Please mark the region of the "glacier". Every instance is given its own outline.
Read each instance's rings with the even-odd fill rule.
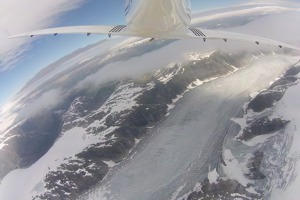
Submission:
[[[4,107],[0,111],[0,199],[107,199],[181,199],[190,200],[206,198],[211,199],[293,199],[299,182],[299,166],[298,162],[299,154],[297,129],[299,121],[297,116],[299,89],[297,68],[300,55],[287,50],[275,50],[266,46],[231,41],[227,43],[179,40],[163,41],[154,40],[150,43],[146,40],[138,38],[116,38],[111,40],[106,40],[79,50],[59,60],[40,72]],[[241,6],[200,13],[195,23],[209,28],[222,28],[251,33],[257,32],[257,27],[264,27],[257,33],[263,36],[271,36],[275,39],[283,39],[284,34],[272,34],[272,30],[265,30],[273,17],[277,20],[272,29],[278,29],[282,26],[292,30],[287,42],[299,44],[298,33],[291,23],[286,23],[286,19],[299,20],[297,8],[291,7],[250,4]]]

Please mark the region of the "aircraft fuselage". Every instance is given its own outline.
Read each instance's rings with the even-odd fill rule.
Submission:
[[[127,23],[128,28],[133,31],[137,34],[145,37],[149,35],[153,36],[157,35],[161,36],[165,33],[169,35],[173,32],[178,34],[183,31],[186,31],[186,27],[190,25],[191,20],[190,1],[188,0],[131,0],[126,0],[125,12],[125,16]]]

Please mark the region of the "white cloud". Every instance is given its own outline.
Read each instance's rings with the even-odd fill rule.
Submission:
[[[186,54],[190,52],[203,53],[210,52],[216,49],[226,50],[230,52],[240,51],[244,49],[248,51],[252,50],[254,51],[266,48],[265,44],[258,46],[253,43],[235,41],[231,41],[227,43],[220,41],[209,40],[205,43],[201,40],[178,40],[166,46],[139,56],[134,56],[125,61],[112,62],[99,69],[99,71],[78,82],[70,92],[85,89],[92,89],[108,82],[126,78],[139,78],[148,73],[167,65],[171,62],[182,61],[186,60]],[[252,22],[242,26],[228,29],[228,31],[233,31],[267,37],[290,43],[297,46],[300,42],[299,38],[300,30],[298,26],[300,17],[300,12],[295,11],[299,8],[289,9],[285,9],[277,6],[275,10],[284,10],[284,12],[276,12],[264,17],[259,18]],[[70,68],[78,69],[86,65],[77,64],[86,59],[90,60],[110,50],[117,49],[124,45],[128,45],[137,40],[136,38],[124,39],[121,38],[109,40],[100,44],[96,47],[84,52],[78,56],[63,64],[55,71],[40,79],[28,88],[22,92],[22,98],[39,87],[39,86],[60,73],[69,71]],[[31,111],[35,114],[48,107],[52,108],[63,100],[42,104],[49,98],[57,97],[64,98],[64,94],[58,92],[48,94],[43,101],[34,102],[26,111]],[[259,8],[256,12],[262,12],[269,11],[270,6],[266,6],[264,10]],[[241,11],[237,11],[240,15],[249,14],[248,12],[244,13]],[[116,52],[112,51],[110,56],[114,56]],[[63,88],[58,88],[58,90],[63,91]],[[218,16],[224,18],[228,16],[224,15],[225,16]],[[286,34],[286,30],[291,30]],[[40,105],[35,107],[33,105]]]
[[[27,51],[30,45],[31,40],[28,38],[17,39],[11,40],[7,39],[8,36],[15,34],[48,27],[54,24],[57,19],[63,14],[68,11],[79,7],[83,2],[83,0],[45,0],[41,1],[31,0],[1,0],[0,5],[0,72],[11,68],[13,64],[19,60],[25,51]]]
[[[269,38],[287,43],[295,46],[300,47],[300,39],[299,37],[300,33],[300,29],[298,25],[300,22],[300,11],[292,11],[290,12],[285,12],[273,15],[267,16],[261,19],[257,22],[253,22],[248,24],[244,26],[233,28],[232,31],[234,31],[247,34],[251,34]]]
[[[44,93],[38,98],[32,102],[27,104],[20,112],[19,110],[19,114],[18,116],[21,120],[29,118],[38,114],[42,112],[51,110],[52,109],[60,103],[64,101],[65,100],[65,96],[60,89],[54,89]]]
[[[267,4],[265,3],[270,4],[277,4],[288,3],[286,4],[291,5],[291,3],[296,2],[298,1],[296,0],[253,0],[248,2],[249,5],[254,4],[260,4],[258,3]]]
[[[199,15],[202,17],[197,17],[192,20],[192,24],[196,24],[213,20],[225,18],[234,17],[258,13],[267,13],[271,14],[284,12],[291,11],[300,11],[300,4],[297,4],[297,7],[295,8],[286,7],[277,5],[263,5],[259,6],[259,4],[255,3],[249,3],[244,5],[249,5],[254,4],[255,6],[256,7],[244,8],[246,9],[230,10],[226,10],[223,12],[219,12],[213,13],[209,15],[203,16],[200,15],[203,13],[199,13],[195,15],[197,16]]]
[[[203,53],[218,49],[226,50],[230,52],[240,51],[246,49],[249,51],[253,50],[254,51],[263,49],[267,46],[239,42],[233,41],[229,43],[225,43],[221,41],[216,41],[210,40],[205,43],[201,40],[178,40],[168,45],[153,51],[144,54],[140,56],[136,56],[124,61],[113,62],[105,66],[95,73],[78,82],[69,92],[71,93],[75,90],[89,89],[93,90],[94,88],[111,81],[124,79],[125,78],[139,78],[162,67],[167,65],[171,62],[182,61],[186,60],[186,52],[192,52]],[[296,24],[300,23],[300,12],[290,10],[287,12],[273,13],[268,16],[260,18],[252,22],[242,26],[229,29],[228,31],[233,31],[250,34],[258,35],[271,38],[276,39],[296,45],[300,45],[299,40],[300,29]],[[63,88],[57,88],[56,90],[49,91],[45,93],[38,99],[23,110],[20,115],[21,119],[27,118],[43,111],[53,108],[58,104],[64,101],[67,94],[62,93]],[[122,45],[116,45],[115,40],[108,40],[107,43],[102,43],[96,48],[98,49],[82,53],[80,57],[74,58],[73,62],[77,63],[85,58],[93,58],[96,51],[99,54],[100,49],[107,51],[106,46],[112,49],[121,47]],[[128,39],[123,41],[123,45],[128,44],[132,40]],[[287,35],[285,32],[286,30],[291,30]],[[64,70],[63,66],[59,70]]]

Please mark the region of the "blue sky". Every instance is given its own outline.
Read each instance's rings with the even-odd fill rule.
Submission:
[[[79,48],[98,41],[106,37],[104,36],[96,35],[92,35],[88,37],[84,35],[60,35],[56,37],[46,36],[32,39],[28,39],[26,48],[30,48],[22,56],[21,60],[15,63],[7,70],[0,72],[0,107],[19,91],[26,83],[29,80],[40,70],[65,55]],[[124,24],[124,0],[85,0],[83,4],[79,4],[78,8],[65,11],[53,16],[57,19],[50,25],[53,26],[94,25],[100,24],[107,25]],[[240,0],[207,1],[203,0],[191,0],[193,12],[218,7],[222,7],[239,3],[244,1]],[[12,0],[3,0],[0,5],[4,3]],[[0,31],[3,30],[0,23]],[[0,58],[0,65],[1,63],[1,56]],[[11,23],[8,20],[7,23]],[[13,32],[10,29],[9,32]]]

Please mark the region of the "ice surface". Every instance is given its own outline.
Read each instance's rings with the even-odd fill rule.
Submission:
[[[276,104],[275,111],[275,116],[280,116],[287,120],[291,120],[291,124],[289,125],[290,129],[287,129],[292,133],[293,137],[292,142],[289,153],[286,159],[287,163],[286,167],[283,169],[284,175],[283,179],[288,181],[279,188],[274,188],[274,190],[270,198],[270,199],[275,200],[287,199],[290,200],[299,200],[300,172],[300,137],[299,133],[300,121],[300,117],[299,113],[300,107],[300,84],[296,84],[298,85],[292,87],[288,89],[285,95],[281,101]],[[284,133],[288,135],[288,132]]]
[[[220,157],[218,149],[222,144],[224,135],[232,122],[231,119],[239,113],[240,109],[247,100],[250,94],[267,87],[270,81],[280,76],[289,65],[294,62],[296,58],[291,57],[288,61],[285,57],[271,55],[250,63],[244,68],[226,77],[216,79],[200,86],[185,95],[177,106],[175,111],[171,113],[166,121],[153,131],[154,136],[148,139],[146,144],[141,148],[135,149],[135,155],[121,164],[122,166],[109,177],[98,190],[93,191],[89,195],[89,199],[98,199],[99,196],[103,196],[103,189],[111,192],[104,196],[108,199],[118,200],[145,199],[145,200],[156,199],[165,199],[170,197],[178,192],[178,197],[183,195],[190,191],[198,182],[207,178],[209,166],[215,168],[216,159]],[[238,180],[241,184],[245,185],[250,182],[244,178],[241,171],[237,175],[231,172],[242,170],[240,164],[230,159],[228,153],[227,160],[231,165],[227,168],[227,172],[230,177]],[[183,187],[180,191],[177,189]]]
[[[247,101],[249,95],[267,87],[269,83],[281,74],[285,67],[294,62],[296,58],[288,58],[274,54],[274,56],[268,56],[263,59],[257,57],[250,62],[246,68],[239,70],[234,66],[231,67],[235,73],[223,78],[216,77],[205,84],[203,80],[198,80],[187,88],[188,93],[173,100],[173,104],[169,105],[169,118],[151,133],[154,135],[145,142],[135,140],[141,145],[134,149],[131,156],[121,164],[120,168],[96,191],[90,195],[91,199],[133,199],[165,199],[171,197],[175,199],[180,196],[187,196],[192,187],[196,191],[202,190],[200,181],[205,179],[209,174],[209,180],[214,182],[217,176],[216,164],[221,152],[220,148],[231,123],[231,119],[237,115],[241,106]],[[83,129],[77,128],[67,132],[57,141],[50,151],[31,167],[27,169],[15,170],[3,179],[0,186],[0,199],[10,200],[21,199],[30,199],[30,195],[43,190],[43,177],[50,169],[55,168],[64,162],[64,158],[79,152],[86,146],[100,139],[85,135]],[[70,69],[78,64],[85,65],[93,58],[112,48],[117,49],[104,57],[99,63],[103,63],[118,54],[118,48],[124,45],[128,47],[138,45],[144,41],[135,38],[131,40],[121,38],[112,42],[107,42],[103,45],[91,49],[86,53],[65,62],[62,67],[49,74],[48,78],[66,70]],[[209,48],[214,49],[220,46],[212,42],[204,48],[201,41],[177,41],[168,47],[157,51],[151,56],[145,57],[148,61],[164,52],[168,54],[167,62],[181,56],[184,52]],[[111,104],[101,108],[120,112],[135,106],[134,98],[139,96],[140,88],[136,88],[135,95],[128,91],[111,99],[121,100],[122,104]],[[227,174],[244,184],[246,183],[242,176],[243,168],[239,172],[239,176],[229,173],[239,167],[244,167],[229,151],[225,151],[229,165],[227,169]],[[274,199],[281,197],[287,199],[293,199],[297,191],[297,187],[300,183],[298,176],[288,189],[285,195],[280,189],[274,193]],[[267,9],[262,6],[255,9],[247,9],[243,11],[211,15],[206,18],[198,18],[202,20],[208,20],[225,17],[231,14],[235,16],[256,12],[261,12]],[[288,119],[293,119],[292,125],[299,127],[295,122],[300,122],[296,115],[300,107],[294,106],[288,109],[295,112],[289,113],[283,111],[278,113]],[[15,116],[0,118],[0,131],[4,131],[12,124]],[[298,135],[295,135],[290,158],[297,160],[299,155]],[[286,103],[294,105],[299,98],[297,94],[299,87],[287,101],[282,103],[282,108],[286,108]],[[187,59],[200,59],[207,58],[212,54],[191,53]],[[135,62],[126,62],[127,65],[137,66],[137,70],[143,69],[143,73],[151,71],[154,67],[133,65]],[[285,170],[287,175],[292,173],[296,168],[299,173],[299,163],[295,166],[287,166]],[[275,7],[268,7],[267,12],[280,12],[287,9]],[[38,80],[32,88],[28,88],[28,92],[34,89],[45,80]],[[97,121],[89,126],[101,126],[101,122]],[[162,82],[169,81],[173,76],[167,76]],[[242,194],[231,194],[238,199]],[[112,167],[114,163],[107,161],[108,165]],[[235,49],[234,44],[226,47]],[[257,31],[257,28],[250,27],[252,31]],[[156,63],[156,69],[162,66]],[[78,121],[86,119],[80,117]],[[179,103],[175,108],[175,102]],[[284,31],[288,29],[279,28]],[[209,167],[214,170],[210,172]],[[183,101],[178,101],[181,97]]]
[[[219,177],[219,175],[217,171],[216,170],[216,169],[213,170],[208,173],[208,179],[210,184],[218,183],[217,182],[217,181]]]
[[[156,77],[160,77],[158,79],[161,83],[165,84],[167,83],[175,76],[181,71],[181,73],[184,69],[182,68],[182,64],[178,63],[170,63],[168,66],[161,69],[156,72],[154,76]]]
[[[65,132],[54,145],[43,157],[30,167],[26,169],[21,169],[15,170],[9,173],[2,181],[0,187],[0,199],[12,200],[19,199],[28,200],[32,198],[30,196],[42,191],[35,191],[34,188],[43,183],[44,176],[51,170],[56,169],[60,164],[65,163],[67,159],[71,156],[81,152],[85,148],[89,145],[99,141],[99,137],[91,135],[86,135],[85,129],[81,128],[75,128]]]
[[[224,156],[225,164],[227,165],[222,166],[223,169],[225,174],[232,179],[236,180],[237,181],[245,187],[250,183],[251,183],[244,175],[247,171],[246,163],[243,163],[238,160],[235,158],[230,150],[226,149],[224,152]]]

